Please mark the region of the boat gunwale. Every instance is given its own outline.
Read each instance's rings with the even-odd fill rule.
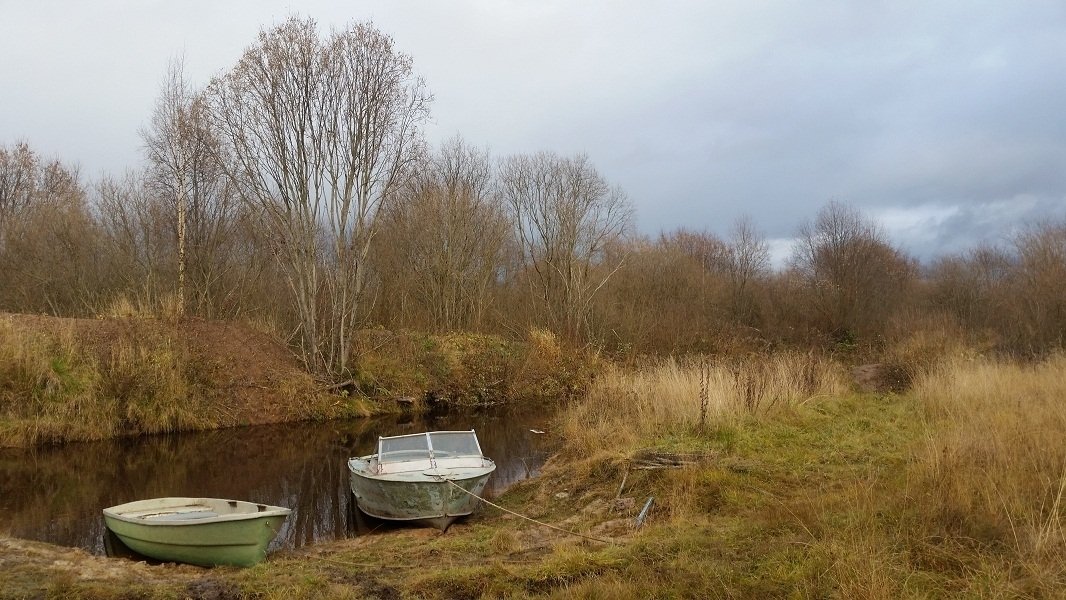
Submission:
[[[496,470],[497,466],[493,460],[482,455],[481,457],[486,464],[479,467],[433,467],[429,469],[404,471],[389,473],[374,473],[369,470],[357,469],[353,468],[353,461],[358,461],[369,466],[371,458],[377,455],[373,454],[362,457],[353,457],[348,460],[349,473],[374,481],[385,481],[405,483],[430,483],[450,481],[462,481],[478,478],[490,474]],[[431,474],[425,471],[434,470],[440,472]],[[458,473],[447,473],[453,470]]]
[[[290,508],[245,501],[217,498],[165,497],[160,498],[132,501],[103,509],[103,514],[107,517],[131,524],[149,527],[175,527],[205,525],[280,516],[288,517],[292,512]],[[162,499],[183,500],[189,500],[189,503],[176,505],[172,508],[179,508],[204,501],[236,502],[238,506],[245,505],[260,507],[266,509],[253,512],[237,512],[221,514],[215,517],[169,520],[150,520],[143,517],[132,517],[116,511],[136,504],[149,502]],[[164,508],[158,512],[167,512]]]

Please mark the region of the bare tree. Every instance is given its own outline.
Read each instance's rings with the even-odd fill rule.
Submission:
[[[932,308],[949,316],[972,333],[1002,328],[1010,319],[1008,315],[1011,302],[1008,293],[1017,272],[1017,260],[1008,252],[998,247],[982,245],[961,255],[942,257],[933,263],[925,278],[928,288],[928,298]]]
[[[662,285],[669,289],[684,280],[684,291],[677,295],[679,301],[672,310],[683,310],[689,313],[696,311],[700,316],[699,322],[707,329],[713,323],[720,326],[727,318],[730,299],[728,278],[730,259],[730,247],[716,235],[708,231],[696,231],[685,228],[680,228],[669,232],[662,232],[659,237],[657,248],[668,255],[674,264],[667,270],[660,270],[663,276]],[[686,316],[694,324],[693,314]]]
[[[261,32],[257,43],[248,49],[232,70],[212,82],[206,95],[212,118],[232,161],[227,168],[242,197],[260,210],[274,237],[276,253],[285,270],[295,301],[302,355],[309,368],[323,375],[340,376],[347,372],[352,337],[362,318],[367,259],[378,224],[376,216],[407,176],[422,147],[420,126],[428,116],[429,96],[421,79],[413,75],[411,58],[396,51],[392,39],[368,24],[357,24],[320,39],[315,22],[292,18],[271,30]]]
[[[384,215],[383,237],[390,248],[381,269],[390,281],[394,300],[406,305],[408,298],[427,315],[428,325],[437,329],[477,328],[481,325],[489,292],[501,268],[511,232],[510,222],[493,189],[493,174],[488,152],[472,148],[457,137],[448,141],[419,168],[419,172],[402,191],[400,201],[393,204]]]
[[[60,315],[83,314],[97,284],[95,278],[97,257],[94,248],[98,232],[88,207],[78,171],[55,160],[45,161],[24,142],[11,149],[0,147],[0,307],[8,310],[39,311]]]
[[[709,273],[721,273],[727,271],[730,250],[726,243],[712,233],[705,231],[693,231],[682,227],[674,231],[660,233],[658,245],[671,252],[675,252],[681,256],[692,261],[701,269]]]
[[[914,263],[887,242],[883,233],[875,224],[866,220],[854,207],[831,201],[819,213],[814,222],[803,226],[793,253],[792,264],[810,296],[809,308],[815,312],[815,327],[838,341],[852,341],[859,334],[876,333],[905,297],[906,287],[914,278],[916,269]]]
[[[94,188],[98,218],[104,233],[105,246],[118,287],[125,292],[133,292],[146,304],[153,305],[169,271],[164,263],[174,254],[167,230],[169,222],[163,204],[155,199],[150,192],[143,171],[129,171],[121,179],[108,176],[98,181]]]
[[[174,59],[170,65],[152,116],[151,127],[141,132],[149,160],[157,175],[157,181],[161,188],[172,192],[175,197],[177,225],[176,229],[177,245],[177,308],[179,317],[185,314],[186,233],[187,196],[193,161],[198,150],[196,141],[191,133],[191,108],[193,93],[184,78],[182,59]]]
[[[5,225],[15,214],[29,205],[37,193],[39,178],[40,159],[26,143],[22,142],[9,149],[0,145],[0,243],[2,245]]]
[[[770,272],[770,253],[766,241],[760,236],[749,218],[740,218],[735,222],[730,235],[727,252],[726,266],[731,286],[731,308],[734,316],[741,324],[752,325],[757,311],[757,306],[752,294],[752,287]]]
[[[1016,346],[1028,345],[1020,349],[1024,351],[1039,353],[1062,347],[1066,338],[1066,272],[1066,220],[1032,227],[1017,236],[1014,243],[1018,258],[1018,274],[1013,295],[1018,316],[1015,326],[1018,330]]]
[[[605,262],[605,249],[624,234],[630,224],[632,209],[623,192],[606,181],[583,154],[568,159],[549,153],[539,153],[531,156],[514,156],[503,162],[501,169],[501,190],[514,220],[525,259],[532,272],[531,283],[533,297],[537,298],[549,322],[567,336],[577,340],[587,331],[592,299],[619,267],[621,258],[609,264]]]
[[[601,340],[606,347],[618,351],[643,353],[661,351],[678,352],[707,351],[720,332],[721,312],[716,308],[722,293],[724,278],[710,265],[716,265],[724,245],[710,233],[677,230],[661,233],[656,241],[634,234],[609,245],[607,265],[625,261],[598,295],[594,303],[598,324],[604,334]]]
[[[708,231],[695,231],[684,228],[661,233],[655,247],[638,258],[655,272],[650,290],[663,306],[658,312],[670,314],[670,319],[663,317],[662,335],[676,337],[679,349],[685,346],[705,350],[739,331],[737,325],[751,327],[755,325],[761,310],[756,293],[757,286],[764,283],[769,273],[769,252],[766,244],[759,236],[750,221],[742,218],[735,223],[727,241]]]
[[[194,294],[196,311],[212,315],[219,310],[221,299],[212,296],[226,296],[229,291],[221,283],[227,272],[236,267],[226,254],[226,247],[232,245],[237,218],[237,202],[233,188],[227,180],[221,161],[229,160],[210,124],[203,97],[195,93],[184,78],[182,60],[174,60],[169,68],[149,126],[141,132],[149,165],[146,182],[161,202],[169,206],[176,219],[177,287],[179,313],[183,314],[187,306],[187,290],[190,286]]]

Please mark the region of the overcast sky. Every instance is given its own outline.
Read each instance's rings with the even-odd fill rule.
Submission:
[[[41,153],[80,165],[86,180],[141,164],[139,129],[146,123],[170,59],[184,54],[187,76],[199,86],[233,65],[258,32],[294,14],[316,18],[323,30],[367,19],[394,38],[434,93],[432,142],[457,134],[499,156],[548,149],[562,154],[587,153],[602,173],[625,189],[636,208],[638,230],[650,235],[682,226],[725,234],[736,219],[748,215],[781,256],[789,238],[829,200],[850,203],[881,223],[894,243],[921,258],[964,250],[980,242],[1003,243],[1026,224],[1066,219],[1066,2],[752,1],[506,1],[502,0],[273,2],[268,0],[0,1],[0,145],[25,140]]]

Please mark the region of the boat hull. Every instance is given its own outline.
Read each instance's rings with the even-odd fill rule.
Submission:
[[[237,513],[195,521],[172,521],[152,522],[126,516],[122,512],[130,512],[129,507],[142,508],[148,500],[104,510],[104,517],[107,527],[130,549],[144,556],[167,562],[179,562],[203,566],[227,565],[240,566],[251,566],[264,559],[270,542],[274,539],[290,511],[280,507],[253,506],[268,509],[247,513]]]
[[[458,518],[473,513],[480,501],[476,496],[481,496],[494,466],[481,473],[468,477],[448,479],[414,481],[394,480],[364,475],[355,469],[350,470],[351,487],[358,509],[370,516],[381,519],[422,523],[444,530]]]

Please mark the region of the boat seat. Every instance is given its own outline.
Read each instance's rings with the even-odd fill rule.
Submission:
[[[180,521],[204,519],[218,517],[218,513],[211,511],[189,511],[187,512],[179,512],[154,515],[145,517],[146,520],[159,521]]]

